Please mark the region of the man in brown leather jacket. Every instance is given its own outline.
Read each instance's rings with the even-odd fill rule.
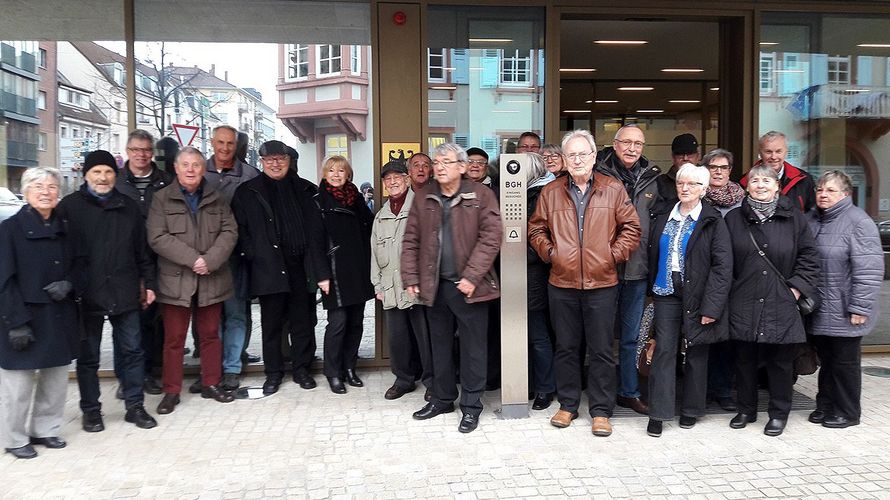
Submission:
[[[582,335],[586,340],[590,366],[588,372],[588,395],[593,435],[610,436],[612,429],[609,421],[615,402],[616,373],[612,355],[614,308],[618,280],[617,265],[626,261],[639,244],[641,230],[638,215],[621,182],[613,178],[593,172],[596,156],[596,146],[590,131],[576,130],[563,137],[562,144],[569,175],[544,187],[539,197],[535,211],[530,220],[528,234],[529,242],[543,260],[551,264],[548,289],[552,324],[556,333],[555,370],[560,409],[550,420],[555,427],[568,427],[578,415],[581,391],[581,371],[579,351]]]
[[[460,405],[463,415],[458,430],[464,433],[472,432],[478,425],[486,379],[488,301],[499,297],[499,287],[493,264],[500,248],[502,228],[497,199],[488,187],[462,178],[467,168],[468,156],[457,144],[445,143],[436,148],[432,165],[436,183],[418,193],[411,207],[402,245],[401,279],[410,296],[419,297],[419,302],[428,307],[428,315],[433,367],[432,397],[429,403],[413,414],[414,419],[423,420],[454,411],[453,401],[457,398],[453,350],[455,320],[460,334],[460,366],[461,384]]]

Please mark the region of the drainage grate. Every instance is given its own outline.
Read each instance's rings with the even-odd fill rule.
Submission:
[[[863,367],[863,372],[868,375],[880,377],[885,378],[890,378],[890,368],[882,367]]]

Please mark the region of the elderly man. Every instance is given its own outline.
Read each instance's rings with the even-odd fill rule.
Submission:
[[[81,341],[76,371],[81,398],[80,407],[83,413],[82,426],[87,433],[104,431],[98,375],[103,324],[106,315],[112,324],[113,346],[120,359],[117,375],[121,381],[126,408],[125,420],[145,429],[154,428],[158,423],[144,409],[143,383],[145,376],[145,364],[140,331],[140,308],[155,301],[155,266],[146,242],[145,223],[137,203],[115,190],[116,164],[114,157],[108,151],[98,150],[86,156],[83,167],[85,182],[80,190],[65,197],[58,206],[59,214],[68,221],[69,235],[73,240],[76,266],[86,279],[86,287],[80,298],[84,330]]]
[[[165,331],[163,374],[164,396],[157,409],[159,414],[170,414],[179,403],[183,372],[182,360],[184,343],[189,322],[193,319],[200,339],[202,381],[201,396],[225,403],[233,401],[234,397],[219,386],[221,375],[221,349],[219,327],[222,303],[233,295],[231,273],[227,262],[237,240],[237,227],[228,203],[218,191],[204,179],[205,159],[198,149],[188,146],[180,149],[175,161],[176,181],[156,194],[151,206],[147,226],[149,244],[158,256],[158,300],[161,304]]]
[[[246,338],[247,320],[249,301],[248,292],[249,278],[240,256],[241,251],[234,251],[229,262],[234,283],[234,295],[223,304],[223,321],[220,334],[223,344],[223,373],[222,386],[227,390],[235,390],[240,384],[239,376],[242,366],[242,355]],[[207,184],[217,190],[230,205],[236,190],[240,185],[260,175],[259,171],[236,157],[238,132],[227,124],[214,128],[211,143],[214,153],[208,161],[205,176]],[[195,393],[200,392],[200,384],[193,384],[189,391]]]
[[[432,183],[431,174],[431,160],[429,156],[423,153],[419,152],[412,155],[407,162],[411,190],[417,192]]]
[[[617,294],[616,318],[620,330],[619,351],[619,379],[617,395],[617,404],[643,414],[648,414],[648,406],[642,401],[639,389],[636,356],[636,350],[646,293],[648,270],[648,242],[650,211],[660,200],[677,198],[673,180],[663,184],[660,169],[642,155],[645,139],[642,130],[630,124],[619,129],[614,137],[613,146],[604,148],[598,155],[598,171],[621,181],[629,198],[635,207],[641,226],[640,245],[630,255],[628,262],[619,268],[619,284]]]
[[[417,196],[411,208],[403,242],[401,277],[407,292],[428,307],[433,367],[433,393],[430,402],[413,414],[413,418],[423,420],[454,411],[453,402],[458,396],[455,380],[454,353],[454,325],[456,321],[460,334],[460,406],[463,413],[458,430],[467,434],[477,428],[482,408],[481,398],[486,382],[488,301],[499,297],[499,286],[493,264],[500,248],[502,228],[498,204],[494,194],[485,186],[462,178],[467,169],[468,155],[459,145],[446,143],[436,147],[433,168],[437,183]]]
[[[816,203],[815,184],[811,176],[805,171],[785,161],[788,152],[787,139],[784,133],[776,131],[769,131],[759,139],[759,151],[760,159],[754,166],[764,164],[769,166],[779,175],[780,183],[780,193],[792,199],[794,205],[806,214]],[[740,183],[742,187],[747,187],[747,178],[743,177]]]
[[[170,184],[172,180],[172,175],[158,167],[152,159],[154,151],[154,138],[148,131],[137,129],[130,133],[126,146],[128,158],[121,173],[116,177],[115,188],[122,194],[136,201],[145,220],[147,216],[154,193]],[[140,315],[140,322],[142,338],[142,347],[145,357],[145,380],[143,386],[145,392],[151,394],[160,394],[162,389],[152,374],[153,367],[161,367],[162,356],[163,331],[159,324],[157,303],[152,303],[143,309]],[[115,371],[118,372],[119,360],[115,358]],[[152,261],[157,259],[152,255]]]
[[[244,183],[236,191],[232,206],[238,224],[239,247],[250,275],[250,296],[258,296],[260,300],[264,366],[266,378],[263,388],[264,394],[272,394],[278,391],[284,374],[284,363],[282,353],[282,335],[287,323],[294,382],[304,389],[312,389],[318,385],[308,372],[316,350],[314,326],[316,321],[314,282],[307,274],[312,246],[308,244],[308,237],[318,222],[318,213],[312,199],[318,188],[314,184],[298,176],[287,146],[278,140],[263,143],[259,151],[264,169],[262,175]]]
[[[614,308],[619,280],[617,265],[627,261],[639,243],[641,229],[638,215],[621,182],[609,176],[593,173],[596,156],[595,141],[588,130],[576,130],[563,137],[562,148],[568,163],[568,177],[545,185],[539,196],[535,210],[528,224],[529,242],[543,261],[551,264],[548,289],[551,320],[556,334],[555,369],[559,410],[550,421],[555,427],[568,427],[578,415],[581,391],[581,366],[579,352],[582,336],[585,338],[590,362],[587,388],[593,435],[609,436],[613,430],[609,421],[615,402],[615,373],[612,351]],[[633,134],[616,139],[642,142],[639,136]],[[622,150],[621,157],[633,157],[627,150]],[[638,144],[632,144],[628,147],[640,149]]]
[[[539,135],[530,131],[525,131],[520,136],[516,148],[516,153],[539,153],[542,142]]]

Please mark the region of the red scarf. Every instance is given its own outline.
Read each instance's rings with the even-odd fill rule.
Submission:
[[[390,197],[389,200],[391,212],[395,215],[399,214],[402,208],[407,197],[407,188],[400,197]]]
[[[348,182],[341,187],[335,187],[331,185],[324,179],[322,183],[329,194],[334,197],[334,199],[344,207],[351,207],[355,202],[359,195],[357,187],[353,183]]]

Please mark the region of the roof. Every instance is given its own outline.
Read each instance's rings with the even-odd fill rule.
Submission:
[[[180,76],[188,82],[188,86],[194,88],[213,88],[231,90],[237,90],[238,88],[232,84],[208,72],[196,67],[187,67],[173,66],[167,68],[174,77]]]
[[[126,68],[126,60],[125,56],[101,46],[94,42],[77,42],[71,41],[70,44],[76,49],[105,76],[108,81],[115,86],[119,86],[114,80],[113,75],[109,70],[108,65],[115,63],[119,63]],[[154,68],[141,63],[137,59],[136,64],[136,68],[138,72],[151,77],[157,77],[157,73]]]
[[[85,121],[103,126],[109,126],[110,123],[101,111],[91,102],[90,105],[90,110],[82,109],[60,101],[58,104],[58,112],[61,118],[67,118]]]

